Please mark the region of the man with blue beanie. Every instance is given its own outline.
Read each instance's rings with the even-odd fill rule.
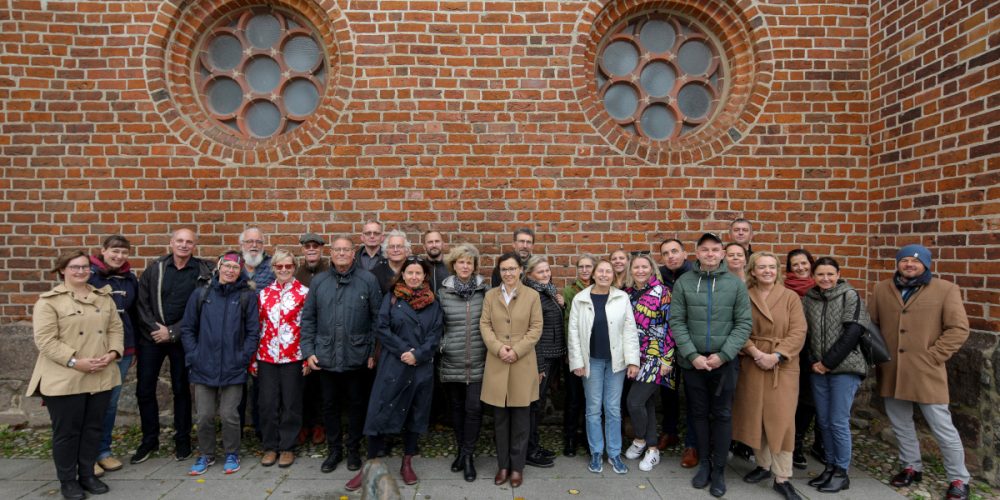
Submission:
[[[922,479],[921,455],[912,413],[914,404],[918,405],[939,446],[950,485],[945,499],[968,499],[970,475],[966,468],[963,445],[950,415],[946,362],[963,345],[969,334],[969,324],[958,285],[931,276],[932,253],[922,245],[912,244],[901,247],[896,256],[897,270],[893,277],[877,284],[869,306],[871,320],[879,326],[893,359],[877,367],[878,391],[884,399],[887,414],[898,441],[899,457],[904,469],[891,479],[891,485],[902,488]]]

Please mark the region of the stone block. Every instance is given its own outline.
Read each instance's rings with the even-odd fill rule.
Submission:
[[[964,345],[947,363],[950,399],[954,403],[974,407],[978,405],[983,387],[982,380],[983,376],[982,369],[989,364],[991,354],[994,359],[993,366],[997,366],[996,359],[998,353],[996,349],[997,339],[995,334],[973,331]]]
[[[3,347],[0,351],[0,366],[4,367],[0,380],[18,380],[29,381],[39,352],[35,346],[32,327],[29,322],[23,321],[8,324],[0,325],[0,336],[3,340]],[[0,406],[0,410],[5,409]],[[0,401],[1,405],[5,403]]]

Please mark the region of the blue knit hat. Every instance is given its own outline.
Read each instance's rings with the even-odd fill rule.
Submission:
[[[903,258],[910,257],[914,257],[924,264],[925,268],[930,269],[932,260],[930,251],[925,247],[919,244],[912,244],[902,247],[896,254],[896,259],[897,265]]]

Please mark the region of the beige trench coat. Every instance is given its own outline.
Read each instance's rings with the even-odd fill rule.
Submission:
[[[782,451],[791,452],[794,448],[795,423],[794,418],[798,401],[799,381],[799,354],[806,340],[807,325],[801,301],[796,293],[781,286],[775,286],[764,300],[756,287],[749,289],[753,322],[751,336],[740,355],[740,372],[732,411],[733,439],[760,450],[762,433],[766,435],[769,449],[776,453]],[[757,366],[747,350],[752,344],[765,353],[779,352],[784,360],[769,371],[764,371]]]
[[[945,362],[964,344],[969,334],[969,324],[958,285],[934,277],[927,285],[922,287],[904,304],[900,293],[891,279],[878,283],[869,303],[869,313],[873,322],[879,326],[892,358],[889,362],[877,366],[877,385],[880,396],[926,404],[948,404],[950,399]]]
[[[59,285],[49,292],[43,293],[35,304],[33,314],[33,326],[35,342],[40,352],[27,389],[26,396],[57,396],[100,392],[112,389],[121,383],[120,371],[115,360],[102,370],[91,374],[83,373],[66,365],[71,358],[96,358],[113,351],[119,359],[124,351],[123,341],[124,337],[123,328],[116,305],[110,295],[112,287],[106,286],[98,290],[89,285],[90,293],[84,299],[78,299],[63,285]]]
[[[509,305],[505,303],[501,287],[494,288],[486,292],[480,322],[480,331],[487,350],[481,397],[482,402],[499,407],[526,407],[539,398],[538,373],[534,347],[540,338],[543,320],[540,298],[536,291],[519,282],[514,295]],[[509,365],[499,358],[499,351],[503,345],[510,345],[517,354],[517,361]]]

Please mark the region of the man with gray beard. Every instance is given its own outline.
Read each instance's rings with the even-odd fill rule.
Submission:
[[[248,279],[254,283],[256,291],[262,290],[275,281],[275,276],[271,264],[271,256],[266,253],[264,237],[259,229],[254,226],[245,230],[241,235],[239,239],[243,258],[245,262],[245,272]]]

